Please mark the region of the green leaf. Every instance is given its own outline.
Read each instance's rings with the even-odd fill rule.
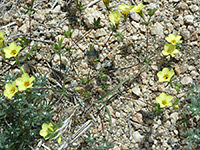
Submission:
[[[150,9],[148,13],[148,14],[150,17],[154,15],[154,14],[157,10],[155,7],[154,9]]]

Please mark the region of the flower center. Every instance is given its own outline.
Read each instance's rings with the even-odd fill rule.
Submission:
[[[168,53],[170,54],[174,51],[172,49],[168,49],[167,52]]]
[[[27,81],[25,83],[24,81],[24,86],[27,87],[31,84],[29,83],[31,82]]]
[[[0,41],[3,40],[5,40],[1,37],[0,36]]]
[[[175,43],[176,43],[176,40],[173,40],[170,42]]]
[[[15,91],[15,88],[13,86],[10,90],[10,92],[12,95]]]
[[[167,104],[166,100],[162,100],[162,104],[165,105]]]
[[[12,55],[16,55],[17,51],[14,49],[13,49],[10,54]]]
[[[164,79],[168,79],[169,77],[168,73],[167,75],[166,73],[163,77]]]

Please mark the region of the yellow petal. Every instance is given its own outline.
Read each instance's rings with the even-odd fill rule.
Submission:
[[[62,137],[60,135],[57,139],[58,144],[60,144],[62,140]]]

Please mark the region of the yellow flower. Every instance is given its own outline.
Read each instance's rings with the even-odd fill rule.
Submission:
[[[62,137],[60,135],[57,139],[58,144],[60,144],[62,140]]]
[[[0,33],[0,48],[4,46],[4,36],[5,32],[2,30]]]
[[[21,46],[17,46],[15,42],[11,42],[13,43],[9,43],[11,44],[3,49],[3,50],[5,54],[5,58],[15,57],[22,48]]]
[[[174,45],[176,45],[177,43],[181,43],[183,42],[179,39],[183,38],[180,36],[176,36],[173,34],[169,34],[168,37],[165,38],[168,42]]]
[[[172,106],[172,102],[171,101],[173,100],[173,96],[169,96],[171,95],[167,96],[165,93],[161,93],[160,96],[156,97],[156,101],[159,103],[161,108],[164,108],[166,106]]]
[[[110,21],[116,25],[118,25],[120,21],[121,17],[121,13],[118,11],[114,11],[115,12],[111,12],[109,15],[109,17]]]
[[[31,78],[27,73],[25,73],[21,75],[23,76],[21,78],[17,78],[16,81],[16,83],[18,87],[19,91],[23,91],[27,89],[27,88],[31,88],[33,84],[32,82],[35,80],[35,77],[32,76]]]
[[[126,20],[130,11],[134,6],[132,5],[128,5],[122,4],[118,6],[118,9],[122,10],[123,16],[124,14],[124,19]]]
[[[175,74],[173,69],[169,70],[168,68],[163,68],[163,70],[157,73],[157,75],[159,78],[159,82],[165,82],[165,81],[169,82],[174,74]]]
[[[177,52],[178,53],[180,52],[178,51],[180,50],[176,49],[176,45],[170,44],[166,44],[164,47],[164,51],[163,49],[162,53],[164,56],[171,55],[173,58]]]
[[[15,84],[15,81],[11,83],[8,83],[5,85],[4,96],[8,97],[10,99],[14,96],[17,91],[18,93],[18,90]]]
[[[45,123],[43,123],[42,126],[42,130],[40,130],[40,134],[45,140],[49,139],[49,137],[45,137],[48,135],[49,131],[53,131],[53,124],[51,123],[49,123],[49,125]]]
[[[146,7],[146,6],[141,3],[141,4],[138,5],[133,7],[134,8],[130,11],[132,12],[141,13],[142,9]]]

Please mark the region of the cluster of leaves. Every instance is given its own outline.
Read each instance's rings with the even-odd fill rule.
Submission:
[[[1,130],[0,145],[0,149],[23,149],[30,148],[34,143],[35,139],[40,138],[39,133],[41,125],[44,121],[49,121],[52,117],[52,110],[50,102],[47,101],[45,97],[49,94],[46,90],[26,90],[26,91],[15,94],[14,99],[10,100],[6,98],[2,95],[0,95],[0,126]],[[36,79],[34,83],[34,87],[43,88],[45,84],[46,79],[45,75],[44,77],[39,76],[35,76]],[[0,78],[0,85],[6,85],[6,83],[11,82],[15,80],[17,76],[12,74],[13,75],[5,75],[5,78]]]
[[[81,147],[81,150],[89,150],[87,149],[96,150],[108,150],[114,146],[114,144],[105,139],[106,140],[101,141],[97,140],[100,138],[98,136],[94,136],[89,133],[87,137],[85,139],[86,145]]]
[[[199,117],[200,115],[200,85],[200,81],[197,85],[193,84],[193,85],[188,91],[188,95],[191,95],[186,98],[186,103],[188,107],[186,107],[184,108],[186,115],[192,116],[191,117],[191,118],[194,122],[195,117]],[[200,148],[200,125],[197,121],[197,125],[196,126],[189,129],[190,130],[184,133],[187,137],[186,143],[188,144],[188,148],[192,146],[190,145],[198,146],[196,147]]]

